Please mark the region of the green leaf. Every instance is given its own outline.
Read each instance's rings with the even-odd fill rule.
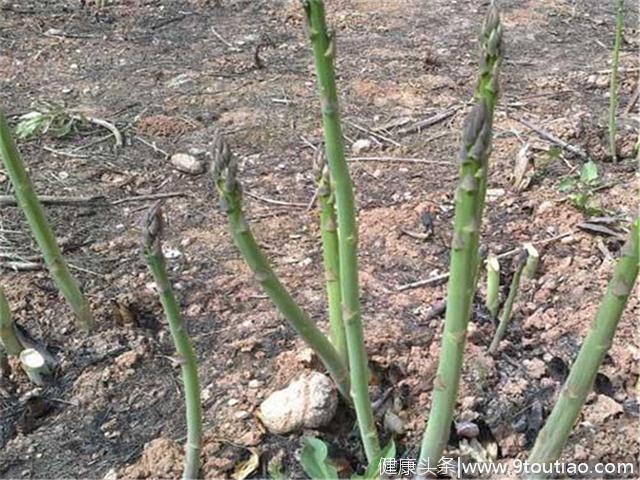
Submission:
[[[21,116],[20,120],[15,129],[15,133],[17,137],[23,139],[28,138],[36,134],[38,130],[42,129],[45,125],[47,121],[46,117],[41,112],[33,111]]]
[[[352,480],[376,480],[380,478],[380,463],[382,459],[391,458],[395,458],[396,454],[396,448],[395,443],[392,439],[387,446],[383,448],[380,454],[375,461],[370,464],[367,469],[363,475],[358,475],[352,476]]]
[[[282,456],[275,456],[268,461],[267,468],[267,472],[271,480],[286,480],[285,474],[283,470],[282,461]]]
[[[580,179],[583,183],[587,184],[591,184],[597,180],[599,176],[598,173],[598,167],[593,161],[589,161],[583,165],[580,175]]]
[[[558,190],[561,192],[565,192],[569,191],[575,187],[577,183],[577,179],[573,177],[569,177],[562,180],[558,186]]]
[[[552,146],[547,152],[549,156],[552,161],[557,159],[559,158],[562,151],[559,147]]]
[[[303,469],[311,479],[315,480],[334,479],[338,478],[337,469],[328,461],[328,452],[327,447],[324,442],[316,438],[308,437],[303,437],[302,441],[303,445],[302,451],[300,457],[300,462]]]

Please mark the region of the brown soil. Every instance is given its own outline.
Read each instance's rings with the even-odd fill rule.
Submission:
[[[313,195],[312,148],[322,138],[312,66],[298,1],[114,1],[102,10],[76,1],[1,2],[0,101],[12,122],[39,102],[52,101],[114,123],[125,136],[124,148],[115,148],[107,130],[88,124],[64,139],[47,135],[19,143],[39,194],[84,196],[104,195],[109,201],[165,192],[184,194],[167,200],[169,267],[200,363],[206,439],[203,455],[206,478],[227,477],[256,452],[262,461],[253,476],[264,477],[269,460],[280,457],[288,476],[302,475],[296,459],[300,435],[268,436],[253,415],[262,398],[314,363],[253,281],[231,243],[209,178],[176,172],[165,155],[207,148],[215,128],[223,128],[241,163],[242,180],[248,192],[279,201],[306,205]],[[622,234],[636,209],[637,187],[631,149],[638,133],[637,109],[624,113],[638,82],[638,6],[629,1],[621,63],[619,148],[622,160],[612,163],[606,155],[607,72],[613,35],[611,1],[503,1],[506,51],[482,242],[497,253],[575,229],[574,235],[545,245],[538,278],[524,283],[507,337],[495,359],[486,353],[493,329],[482,306],[482,285],[470,327],[457,418],[484,424],[503,461],[525,457],[593,317],[620,246],[618,238],[576,229],[587,218],[558,191],[559,181],[579,171],[583,159],[558,151],[514,119],[523,117],[584,150],[597,162],[604,188],[592,197]],[[477,64],[477,36],[486,1],[355,1],[329,1],[328,12],[339,39],[338,73],[347,147],[360,138],[372,139],[371,156],[418,157],[452,164],[351,163],[359,208],[363,314],[374,379],[374,400],[392,387],[391,400],[407,431],[397,439],[399,455],[415,457],[429,403],[443,319],[429,317],[430,309],[445,297],[445,284],[398,291],[397,286],[447,271],[458,133],[472,91]],[[1,478],[141,478],[179,475],[185,429],[179,372],[167,326],[139,250],[139,222],[150,202],[128,201],[114,205],[46,207],[64,251],[96,311],[98,328],[88,336],[76,331],[72,317],[44,270],[1,270],[16,320],[50,348],[61,364],[53,384],[35,391],[18,368],[0,384],[0,470]],[[637,387],[640,345],[635,324],[640,308],[637,297],[631,299],[593,393],[565,451],[567,461],[635,462],[639,456]],[[316,211],[245,198],[256,233],[284,282],[320,325],[326,322]],[[0,261],[38,262],[37,251],[19,210],[3,206],[0,221]],[[345,411],[320,435],[347,470],[364,463],[350,413]],[[531,181],[525,190],[514,189],[511,174],[523,141],[531,145]],[[407,125],[456,106],[454,116],[421,132],[400,136],[401,120]],[[420,219],[427,213],[433,218],[434,234],[424,241],[401,232],[424,232]],[[0,170],[0,192],[10,193],[9,181]],[[361,130],[386,126],[377,137]]]

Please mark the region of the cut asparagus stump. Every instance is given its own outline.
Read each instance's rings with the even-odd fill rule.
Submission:
[[[22,350],[19,357],[23,368],[30,380],[35,384],[39,386],[45,385],[47,382],[51,372],[47,364],[45,357],[37,350],[33,348],[29,348]]]
[[[621,256],[614,269],[613,275],[592,325],[585,338],[567,379],[561,390],[557,401],[543,428],[540,432],[528,459],[530,463],[542,464],[553,463],[559,458],[574,425],[590,391],[603,360],[612,343],[616,329],[638,275],[639,266],[640,232],[640,217],[633,223],[629,238],[621,250]]]
[[[349,401],[349,377],[347,367],[334,347],[291,296],[276,275],[254,237],[244,214],[242,204],[242,189],[237,177],[237,159],[231,152],[221,133],[217,132],[214,140],[212,173],[214,182],[220,196],[221,209],[226,213],[232,238],[241,255],[253,273],[255,278],[280,312],[302,338],[316,353],[336,383],[338,389],[347,401]]]
[[[339,276],[339,248],[337,230],[337,222],[335,212],[334,197],[331,186],[329,170],[326,164],[323,149],[319,149],[314,167],[318,191],[317,195],[320,212],[320,223],[323,251],[323,258],[325,273],[326,288],[329,308],[330,338],[332,343],[338,352],[343,362],[348,365],[347,348],[341,306],[341,290]]]
[[[520,254],[516,261],[516,265],[510,286],[508,295],[500,317],[500,321],[489,349],[489,353],[495,353],[506,331],[512,312],[514,303],[518,293],[522,274],[528,259],[528,254],[526,250],[523,250]]]
[[[490,313],[492,319],[496,319],[499,303],[500,270],[500,264],[498,258],[494,255],[489,255],[486,261],[487,279],[486,306]]]
[[[324,137],[327,160],[335,194],[338,226],[339,260],[340,269],[339,273],[342,302],[342,316],[345,328],[351,385],[351,395],[355,407],[358,424],[366,456],[370,464],[378,461],[380,446],[368,389],[369,372],[364,340],[359,293],[357,245],[358,241],[355,200],[349,170],[345,159],[334,66],[336,51],[336,39],[334,33],[329,31],[326,24],[324,4],[322,0],[302,0],[307,22],[309,38],[312,46],[322,113]]]
[[[23,348],[23,346],[17,337],[14,323],[11,314],[10,307],[6,298],[3,287],[0,285],[0,343],[8,355],[19,355]]]
[[[160,207],[160,203],[156,203],[148,212],[143,227],[143,249],[146,260],[154,279],[160,296],[160,300],[167,318],[177,354],[180,362],[185,395],[187,432],[187,440],[185,448],[185,464],[183,474],[183,479],[187,480],[199,478],[200,464],[200,452],[202,441],[202,414],[199,383],[196,358],[177,303],[166,269],[164,256],[162,252],[161,241],[163,226],[163,219]]]
[[[27,220],[42,253],[44,260],[55,283],[73,310],[77,324],[88,331],[93,326],[93,317],[88,302],[79,287],[75,279],[71,274],[63,257],[52,230],[46,219],[43,209],[38,199],[9,129],[6,119],[2,111],[0,111],[0,155],[4,164],[6,172],[12,184],[17,201]]]
[[[502,29],[497,8],[492,4],[485,19],[481,36],[482,55],[479,80],[474,93],[475,104],[464,124],[460,157],[459,185],[457,190],[450,264],[445,323],[438,367],[433,387],[431,409],[421,447],[418,465],[418,477],[423,479],[425,468],[436,466],[440,460],[449,436],[461,372],[466,332],[475,291],[478,268],[478,244],[485,198],[488,161],[491,149],[493,115],[498,95],[498,71],[501,59],[501,47]]]

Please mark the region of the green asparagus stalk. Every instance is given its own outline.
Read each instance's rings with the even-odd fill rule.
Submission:
[[[506,331],[511,315],[514,303],[518,293],[522,274],[526,264],[527,264],[528,254],[526,250],[523,250],[517,260],[515,269],[510,286],[510,289],[501,314],[499,324],[489,348],[489,353],[495,353]]]
[[[534,278],[537,271],[540,256],[538,250],[530,243],[525,243],[524,248],[527,253],[527,257],[526,264],[524,272],[526,278],[530,279]]]
[[[0,344],[9,355],[19,355],[23,348],[23,347],[16,334],[15,328],[11,314],[10,308],[2,286],[0,286]]]
[[[342,361],[337,351],[327,338],[317,327],[291,296],[275,274],[253,235],[242,208],[242,189],[237,177],[237,160],[230,150],[221,133],[217,132],[214,140],[213,155],[213,179],[220,196],[221,207],[226,212],[232,237],[237,248],[265,292],[284,317],[302,338],[316,353],[334,380],[341,394],[349,401],[349,379],[347,367]]]
[[[197,361],[187,332],[166,270],[165,259],[162,252],[161,241],[163,226],[163,219],[159,202],[148,211],[143,227],[143,249],[146,260],[154,279],[160,296],[160,300],[167,318],[177,354],[180,362],[185,395],[187,434],[187,440],[185,448],[185,463],[183,473],[183,480],[199,478],[200,464],[200,452],[202,441],[202,416],[200,390],[197,368]]]
[[[610,94],[609,117],[609,135],[610,153],[614,162],[617,158],[616,143],[616,113],[618,106],[618,77],[619,55],[621,44],[623,25],[623,16],[624,0],[617,0],[616,5],[616,22],[614,46],[612,54],[612,61],[610,79]]]
[[[0,155],[4,163],[6,172],[11,181],[18,204],[24,213],[42,253],[45,262],[57,286],[75,313],[76,321],[79,326],[88,330],[93,326],[93,317],[88,303],[70,272],[60,250],[52,230],[48,223],[11,134],[4,113],[0,110]]]
[[[486,261],[487,279],[487,290],[485,303],[491,315],[492,319],[496,318],[499,304],[500,267],[499,259],[494,255],[489,255]]]
[[[380,449],[368,388],[369,372],[364,340],[359,294],[357,246],[358,238],[355,202],[350,174],[345,158],[343,143],[334,67],[336,51],[336,41],[334,33],[329,31],[326,25],[324,4],[322,0],[302,0],[308,26],[308,31],[313,51],[320,97],[327,159],[335,193],[338,224],[339,261],[340,269],[339,274],[342,299],[342,312],[347,345],[352,394],[362,441],[367,459],[371,463],[377,461]]]
[[[449,436],[462,365],[465,337],[476,286],[478,263],[478,246],[486,188],[488,161],[491,149],[493,114],[498,95],[498,71],[501,59],[501,47],[502,29],[497,8],[492,4],[484,22],[481,38],[482,50],[480,76],[474,94],[476,103],[465,122],[460,155],[460,180],[456,195],[456,202],[445,323],[439,362],[432,394],[432,405],[420,452],[420,465],[433,467],[438,464]]]
[[[323,149],[319,149],[314,167],[318,191],[318,202],[320,210],[320,223],[323,251],[323,258],[325,273],[326,288],[329,308],[330,338],[332,343],[338,352],[344,364],[348,365],[347,347],[341,308],[341,290],[339,278],[339,250],[337,228],[337,222],[335,212],[334,197],[331,186],[330,176]]]
[[[540,432],[529,456],[529,463],[551,463],[557,460],[560,456],[576,420],[592,387],[599,368],[612,343],[617,326],[638,275],[640,244],[640,218],[636,218],[631,230],[629,238],[621,251],[621,256],[616,265],[610,282],[593,323],[584,341],[556,403],[543,428]]]

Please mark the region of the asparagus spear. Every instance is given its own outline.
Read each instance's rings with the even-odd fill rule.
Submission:
[[[510,319],[514,303],[518,293],[521,277],[526,264],[527,264],[528,254],[526,250],[523,250],[516,261],[516,267],[512,279],[509,292],[501,314],[499,324],[489,348],[489,353],[495,353],[498,347],[500,342],[504,335]]]
[[[308,26],[308,31],[313,50],[321,105],[327,160],[335,192],[338,226],[339,260],[340,269],[339,273],[342,299],[343,317],[347,345],[352,394],[362,441],[369,464],[378,460],[380,449],[368,388],[369,375],[364,340],[359,296],[357,242],[358,238],[355,202],[349,169],[345,160],[334,67],[336,51],[336,41],[334,33],[329,31],[326,25],[324,4],[322,0],[304,0],[303,4]]]
[[[543,428],[539,433],[528,460],[531,463],[552,463],[559,458],[579,414],[592,387],[599,368],[612,343],[617,326],[638,275],[640,244],[640,218],[636,218],[632,226],[629,238],[621,250],[621,256],[615,267],[613,275],[590,330],[587,334],[557,401]]]
[[[540,255],[538,251],[533,244],[529,243],[525,243],[524,248],[528,254],[524,272],[527,279],[532,279],[535,277],[538,267],[539,263]]]
[[[19,153],[11,135],[4,113],[0,110],[0,156],[3,160],[6,172],[11,181],[18,204],[24,213],[42,253],[45,262],[53,279],[74,312],[77,324],[81,327],[88,330],[93,326],[93,317],[88,303],[70,272],[60,250],[53,232],[46,219],[44,212],[35,192]]]
[[[335,212],[335,200],[332,190],[329,171],[326,162],[323,149],[319,149],[314,167],[318,191],[318,202],[320,209],[320,224],[323,248],[323,260],[324,264],[327,295],[329,308],[330,339],[345,365],[348,364],[347,348],[341,308],[341,291],[339,277],[339,250],[337,228],[337,222]]]
[[[18,338],[13,320],[11,317],[11,310],[4,294],[4,289],[0,284],[0,344],[9,355],[19,355],[23,348],[22,344]]]
[[[476,102],[465,123],[460,154],[460,180],[456,195],[456,202],[445,323],[439,362],[432,395],[432,405],[421,447],[419,465],[433,468],[439,462],[448,438],[459,384],[466,331],[475,290],[478,265],[478,247],[486,185],[488,162],[491,146],[493,114],[498,95],[498,71],[501,59],[501,47],[502,29],[497,8],[492,4],[485,19],[481,36],[482,53],[479,79],[474,94]]]
[[[610,91],[609,120],[609,140],[611,157],[615,161],[617,157],[616,146],[616,111],[618,107],[618,84],[617,86],[618,75],[619,53],[621,45],[623,25],[623,16],[624,0],[616,0],[616,22],[614,46],[612,54],[612,62],[610,78]]]
[[[486,261],[487,279],[486,305],[491,315],[492,319],[496,317],[499,304],[500,267],[499,259],[494,255],[489,255]]]
[[[10,355],[19,355],[23,348],[23,347],[16,334],[15,327],[12,318],[10,308],[5,295],[3,287],[0,284],[0,346]]]
[[[242,189],[237,177],[237,160],[230,150],[221,133],[217,132],[214,140],[213,155],[213,179],[220,196],[221,207],[226,212],[232,237],[237,248],[270,299],[295,330],[316,353],[327,369],[345,399],[349,400],[349,379],[346,365],[341,359],[337,351],[322,332],[316,326],[291,296],[276,275],[256,241],[245,217],[242,206]]]
[[[159,201],[148,212],[143,227],[143,250],[149,269],[153,276],[159,292],[161,302],[167,318],[174,343],[180,362],[185,394],[187,429],[187,442],[185,448],[185,464],[183,474],[185,480],[199,478],[200,464],[200,452],[202,440],[202,417],[200,393],[196,358],[182,319],[166,270],[165,261],[161,246],[161,240],[163,221]]]

